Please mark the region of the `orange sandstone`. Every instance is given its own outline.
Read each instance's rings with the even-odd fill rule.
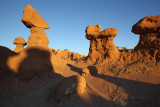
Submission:
[[[15,43],[16,47],[13,51],[15,52],[19,52],[23,50],[25,45],[27,45],[27,44],[23,37],[16,37],[13,43],[14,45]]]

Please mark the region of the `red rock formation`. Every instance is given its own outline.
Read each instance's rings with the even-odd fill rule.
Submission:
[[[52,56],[52,52],[49,48],[41,47],[28,47],[26,48],[22,51],[16,55],[12,56],[9,56],[7,59],[6,66],[7,64],[8,68],[12,70],[16,75],[17,73],[18,78],[21,79],[29,79],[35,76],[43,75],[50,72],[53,73],[54,71],[52,61],[51,62]]]
[[[108,61],[110,59],[115,59],[119,56],[119,52],[113,42],[114,37],[117,35],[117,29],[113,28],[109,28],[104,30],[105,31],[101,31],[101,26],[99,25],[91,25],[86,28],[86,37],[89,41],[90,39],[90,46],[89,50],[88,59],[91,59],[93,61],[101,60],[102,59],[106,59],[107,57]]]
[[[154,59],[154,57],[156,61],[159,61],[160,53],[159,55],[160,51],[160,15],[155,15],[151,16],[148,16],[142,19],[135,24],[132,28],[132,32],[136,34],[140,34],[140,38],[139,42],[135,48],[134,47],[134,51],[142,51],[143,55],[144,53],[147,59],[148,55],[152,56],[150,58],[150,59]]]
[[[27,45],[27,44],[23,37],[16,37],[13,43],[14,45],[15,43],[16,47],[13,51],[18,53],[19,52],[23,50],[25,45]]]
[[[28,5],[24,8],[23,13],[22,21],[26,26],[27,27],[31,29],[31,34],[28,39],[28,46],[41,46],[48,47],[49,41],[45,33],[44,29],[48,29],[50,28],[48,24],[46,24],[48,23],[44,21],[35,9],[34,9],[29,5]]]

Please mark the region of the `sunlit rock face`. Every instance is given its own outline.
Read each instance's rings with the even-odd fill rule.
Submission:
[[[91,25],[86,28],[86,37],[89,41],[90,39],[90,46],[89,50],[88,59],[90,59],[94,61],[100,60],[103,59],[115,59],[119,56],[119,52],[116,47],[114,43],[113,42],[114,37],[117,35],[117,29],[113,28],[108,28],[102,31],[100,25]]]
[[[28,47],[31,46],[39,46],[48,47],[49,41],[46,35],[44,30],[47,29],[49,29],[50,28],[46,21],[43,19],[42,18],[35,9],[34,9],[29,5],[28,5],[24,8],[23,13],[22,21],[25,25],[25,26],[31,29],[31,34],[28,39]]]
[[[138,34],[140,35],[140,39],[138,44],[137,45],[134,49],[134,51],[142,51],[145,55],[147,58],[146,54],[148,54],[152,56],[156,62],[160,61],[160,15],[151,15],[153,16],[149,16],[145,17],[139,21],[134,25],[133,24],[132,31],[133,33]]]
[[[13,43],[14,45],[15,43],[16,47],[13,51],[18,53],[19,52],[23,50],[25,45],[27,44],[23,37],[16,37]]]

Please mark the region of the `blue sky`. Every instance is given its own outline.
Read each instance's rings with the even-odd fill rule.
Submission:
[[[0,9],[0,45],[10,48],[12,50],[16,47],[13,43],[15,37],[21,36],[27,41],[30,34],[30,30],[20,21],[23,15],[23,9],[29,4],[35,9],[46,22],[50,25],[50,29],[45,30],[46,34],[50,41],[49,46],[51,48],[60,49],[64,49],[68,48],[72,51],[87,55],[89,50],[89,41],[85,37],[85,30],[88,25],[93,25],[100,24],[103,30],[112,27],[118,29],[118,33],[114,40],[115,45],[130,48],[134,48],[137,44],[139,40],[139,35],[136,35],[131,32],[132,26],[143,17],[151,15],[156,15],[160,14],[160,0],[1,0]]]

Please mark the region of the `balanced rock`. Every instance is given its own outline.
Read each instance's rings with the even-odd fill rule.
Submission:
[[[14,45],[15,43],[16,47],[13,51],[18,53],[19,52],[23,50],[25,45],[27,45],[27,44],[23,37],[16,37],[13,43]]]
[[[27,26],[25,27],[31,28],[32,27],[36,27],[34,26],[46,29],[49,29],[50,28],[46,21],[38,14],[38,12],[29,5],[28,5],[24,8],[23,13],[22,22]]]
[[[115,59],[119,56],[119,52],[116,47],[114,43],[113,42],[114,37],[117,35],[117,29],[113,28],[109,28],[102,31],[101,30],[101,26],[99,25],[91,25],[86,28],[86,37],[89,41],[90,39],[90,46],[89,50],[88,59],[90,59],[96,61],[102,59]]]
[[[56,100],[58,101],[62,101],[69,100],[66,98],[70,98],[70,97],[76,94],[83,93],[85,90],[86,86],[86,82],[84,77],[80,76],[77,76],[76,75],[69,77],[65,78],[62,80],[60,82],[57,87],[56,92]]]
[[[132,32],[136,34],[140,34],[140,38],[139,42],[135,48],[134,49],[135,51],[144,49],[151,50],[160,49],[160,15],[154,15],[152,16],[148,16],[144,18],[139,21],[134,25],[133,24],[132,31]]]
[[[48,47],[49,41],[46,35],[44,30],[47,29],[49,29],[50,28],[46,21],[42,19],[42,18],[35,9],[34,9],[29,5],[28,5],[24,8],[23,13],[22,21],[25,25],[25,26],[31,29],[31,34],[28,39],[28,46],[39,46]]]

